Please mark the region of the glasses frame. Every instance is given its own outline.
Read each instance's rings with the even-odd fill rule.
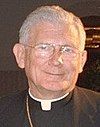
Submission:
[[[67,45],[68,44],[63,45],[59,45],[47,43],[38,43],[37,45],[33,46],[26,44],[21,44],[23,45],[31,48],[36,49],[36,47],[40,45],[43,46],[45,45],[46,47],[46,45],[49,46],[53,47],[53,51],[52,49],[53,53],[52,51],[51,55],[47,56],[49,55],[46,55],[46,52],[44,55],[43,53],[39,54],[41,56],[45,58],[49,58],[53,56],[55,52],[55,51],[57,48],[55,47],[60,47],[59,50],[60,48],[59,53],[60,51],[63,56],[64,52],[66,54],[69,56],[70,56],[71,58],[75,58],[77,55],[78,54],[82,53],[84,51],[80,51],[78,48]],[[69,53],[70,55],[69,55],[64,51],[65,50],[63,49],[67,47],[71,49],[72,49],[73,53],[72,51],[72,55],[74,55],[71,57],[71,55],[71,53]],[[61,50],[62,48],[63,50]],[[38,51],[38,53],[39,53],[39,52]]]

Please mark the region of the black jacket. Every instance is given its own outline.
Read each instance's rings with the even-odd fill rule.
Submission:
[[[57,110],[55,106],[58,106],[62,103],[62,99],[61,102],[55,102],[57,103],[53,105],[55,108],[53,112],[53,116],[52,114],[48,115],[49,113],[50,112],[39,111],[39,113],[36,112],[36,110],[40,110],[37,105],[38,102],[32,99],[32,100],[34,104],[36,108],[32,109],[33,115],[33,117],[35,113],[37,116],[37,120],[39,116],[39,124],[36,124],[35,127],[99,127],[100,125],[100,94],[89,90],[77,87],[76,87],[69,96],[69,101],[67,98],[67,101],[69,102],[65,103],[66,99],[64,99],[64,104],[62,109],[61,107],[59,108],[57,107]],[[30,127],[29,123],[27,119],[26,106],[26,96],[29,96],[27,90],[20,92],[11,94],[8,96],[0,98],[0,127]],[[41,117],[40,116],[44,115],[45,113],[45,117],[44,119]],[[34,119],[34,118],[35,117],[31,118]],[[47,116],[48,118],[48,119],[46,118]],[[72,113],[71,115],[69,114]],[[47,124],[46,122],[47,120]],[[70,120],[70,124],[69,122]],[[41,125],[40,123],[41,121]]]

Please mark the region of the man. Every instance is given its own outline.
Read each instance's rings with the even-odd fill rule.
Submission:
[[[17,62],[19,67],[26,70],[25,71],[28,81],[29,89],[18,93],[9,95],[10,96],[5,97],[0,100],[0,127],[99,127],[99,107],[100,109],[99,100],[100,96],[96,93],[82,88],[79,88],[75,86],[78,76],[78,74],[82,72],[87,57],[87,53],[84,49],[86,36],[85,33],[84,28],[79,18],[72,14],[73,13],[68,12],[57,6],[45,6],[39,8],[34,11],[27,17],[22,26],[19,33],[19,43],[15,44],[13,51]]]

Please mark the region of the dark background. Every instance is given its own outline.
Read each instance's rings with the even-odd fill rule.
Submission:
[[[38,7],[42,5],[58,5],[62,7],[66,10],[71,11],[78,16],[83,19],[85,18],[91,16],[100,16],[100,0],[0,0],[0,90],[1,92],[0,93],[3,94],[7,92],[15,91],[16,90],[20,90],[27,86],[28,85],[24,85],[27,84],[25,76],[22,71],[21,73],[19,68],[18,68],[13,55],[12,50],[13,47],[16,42],[18,42],[18,32],[24,20],[29,13]],[[88,22],[84,20],[83,20],[84,24],[84,26],[100,26],[100,20],[97,19],[99,18],[95,18],[95,21],[90,19]],[[100,51],[99,49],[99,53],[96,53],[99,60]],[[88,88],[91,88],[91,84],[90,86],[89,85]],[[92,52],[92,50],[89,50],[89,52]],[[87,87],[84,84],[83,87]],[[94,54],[92,59],[94,59]],[[100,74],[97,79],[99,78]]]

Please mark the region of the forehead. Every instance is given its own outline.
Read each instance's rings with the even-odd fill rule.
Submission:
[[[76,45],[80,42],[79,41],[78,31],[74,24],[69,24],[71,25],[65,24],[53,24],[46,22],[42,23],[41,23],[35,26],[35,28],[31,28],[30,37],[30,38],[31,43],[52,43],[56,44],[56,43],[61,45],[64,44],[68,44],[78,46]]]

